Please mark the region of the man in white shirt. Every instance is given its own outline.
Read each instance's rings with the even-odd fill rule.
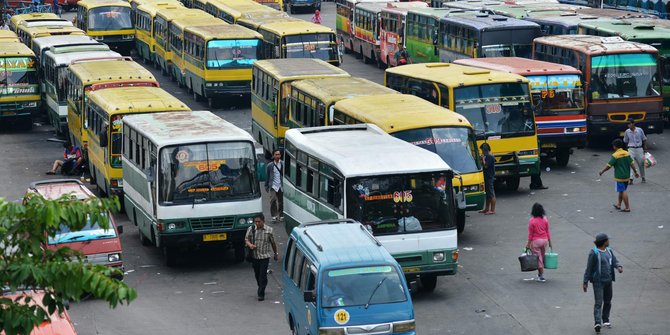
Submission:
[[[273,223],[283,219],[283,189],[282,185],[283,171],[283,165],[284,163],[281,159],[281,153],[279,150],[275,150],[273,154],[273,160],[266,166],[266,175],[265,188],[268,193],[269,191],[271,196],[270,205],[270,209]]]
[[[631,118],[628,122],[628,129],[624,133],[623,141],[628,147],[628,151],[631,157],[637,163],[640,173],[642,179],[642,183],[646,183],[644,162],[645,158],[645,152],[647,151],[647,147],[646,143],[647,139],[643,129],[636,127],[634,122]],[[629,184],[633,184],[633,175],[631,169]]]

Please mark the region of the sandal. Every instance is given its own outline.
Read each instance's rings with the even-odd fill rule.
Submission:
[[[493,211],[489,211],[483,214],[487,215],[493,215],[496,213]]]
[[[51,171],[49,171],[45,173],[47,174],[45,175],[55,175],[55,172]]]
[[[489,211],[484,210],[480,210],[479,212],[478,210],[478,213],[485,214]]]
[[[613,206],[615,209],[620,211],[621,209],[621,207],[615,204],[613,204]]]
[[[629,213],[631,210],[629,209],[622,209],[621,212]]]

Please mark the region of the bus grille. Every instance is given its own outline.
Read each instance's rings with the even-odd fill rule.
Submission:
[[[411,256],[401,257],[397,257],[396,260],[399,264],[404,264],[409,263],[420,262],[422,261],[422,257],[420,255],[418,256]]]
[[[234,221],[234,217],[217,217],[215,218],[195,218],[190,220],[191,226],[194,231],[205,230],[224,229],[228,229],[233,227]]]

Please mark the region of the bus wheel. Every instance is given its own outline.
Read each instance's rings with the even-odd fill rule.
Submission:
[[[569,161],[570,155],[570,149],[568,148],[561,148],[556,150],[556,157],[557,165],[563,167],[567,166]]]
[[[198,93],[197,93],[194,88],[192,93],[193,97],[193,100],[197,102],[201,99],[198,98],[200,97]]]
[[[466,217],[465,212],[464,210],[457,210],[456,218],[457,228],[457,233],[460,234],[464,232],[465,226]]]
[[[506,187],[508,191],[517,191],[520,184],[520,177],[516,176],[517,177],[510,177],[506,179]]]
[[[367,64],[371,63],[371,60],[365,55],[363,51],[362,46],[360,48],[360,54],[364,63]]]
[[[437,276],[433,275],[426,275],[420,277],[421,285],[421,291],[426,292],[432,292],[435,290],[437,282]]]
[[[163,249],[166,265],[169,267],[175,267],[177,264],[177,257],[178,249],[175,247],[167,247],[167,246],[163,248]]]

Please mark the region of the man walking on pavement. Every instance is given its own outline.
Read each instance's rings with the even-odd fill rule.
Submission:
[[[618,193],[618,198],[617,203],[613,205],[617,210],[623,212],[630,212],[629,200],[627,192],[628,180],[632,169],[634,172],[635,177],[640,177],[632,159],[627,151],[623,150],[623,141],[619,139],[615,139],[612,144],[615,151],[607,165],[603,170],[599,172],[600,176],[611,168],[614,168],[614,172],[615,188]],[[622,201],[626,207],[623,210],[621,207]]]
[[[587,293],[588,282],[592,283],[595,298],[594,311],[594,315],[595,323],[594,328],[596,333],[600,333],[601,327],[612,328],[609,318],[611,309],[611,302],[613,293],[612,288],[612,284],[615,279],[615,268],[619,273],[623,273],[623,268],[609,247],[609,237],[605,234],[600,232],[596,237],[594,242],[595,246],[589,253],[587,264],[583,280],[583,291]]]
[[[642,183],[646,183],[644,162],[645,158],[645,154],[647,151],[647,147],[646,143],[647,139],[643,129],[636,127],[633,119],[628,120],[628,129],[624,133],[623,141],[628,147],[628,152],[633,160],[637,163],[641,178],[642,178]],[[629,184],[633,184],[633,174],[631,173],[629,180]]]
[[[245,241],[246,247],[250,249],[252,254],[252,264],[256,281],[258,286],[257,293],[258,302],[265,300],[265,291],[267,284],[267,274],[269,263],[271,257],[278,262],[278,253],[272,228],[264,225],[265,219],[263,214],[259,214],[254,220],[254,225],[250,226],[246,232]]]
[[[270,209],[273,223],[283,219],[283,187],[282,189],[283,167],[284,162],[281,159],[281,153],[278,149],[273,152],[273,161],[268,164],[266,168],[266,176],[265,187],[266,191],[270,193],[271,198],[270,203]]]

